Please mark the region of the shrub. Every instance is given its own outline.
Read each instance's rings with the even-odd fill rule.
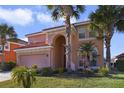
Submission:
[[[11,61],[7,63],[8,65],[8,69],[11,70],[16,66],[16,62],[13,62]]]
[[[80,72],[82,72],[82,69],[78,69],[77,71]]]
[[[39,75],[43,74],[42,73],[42,69],[36,69],[36,73]]]
[[[124,59],[120,59],[122,60],[117,60],[116,62],[116,66],[119,71],[124,71]]]
[[[99,69],[93,69],[94,74],[95,73],[98,73],[99,71]]]
[[[44,67],[43,69],[42,67],[41,75],[44,76],[51,76],[53,74],[53,70],[49,67]]]
[[[103,76],[108,76],[109,74],[109,69],[105,67],[101,67],[99,70],[100,74]]]
[[[16,62],[15,62],[9,61],[11,62],[1,62],[0,65],[0,69],[3,71],[9,71],[13,69],[16,65]]]
[[[32,67],[33,69],[37,69],[38,68],[36,64],[33,64]]]
[[[19,83],[18,84],[23,86],[25,88],[30,88],[32,84],[36,81],[35,75],[36,73],[34,69],[30,69],[25,67],[17,67],[13,69],[12,72],[12,79],[15,83]]]
[[[84,70],[82,71],[84,75],[85,74],[87,76],[93,75],[95,73],[91,70]]]
[[[56,68],[55,70],[54,68],[54,72],[53,70],[54,74],[59,73],[59,74],[63,73],[67,71],[65,68]]]
[[[6,62],[2,62],[1,61],[0,66],[1,71],[8,71],[9,70]]]
[[[99,71],[99,67],[95,66],[93,67],[91,67],[91,69],[94,73],[98,73]]]

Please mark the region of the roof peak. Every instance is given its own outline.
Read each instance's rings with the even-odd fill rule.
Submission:
[[[41,31],[32,33],[30,34],[25,35],[27,36],[40,33],[44,32],[48,30],[59,28],[64,27],[66,25],[62,25],[58,26],[47,28],[41,30]],[[71,24],[74,25],[86,24],[89,24],[90,22],[90,20],[86,20],[88,21],[76,22]]]

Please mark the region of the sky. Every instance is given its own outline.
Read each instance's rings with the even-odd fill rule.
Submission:
[[[0,6],[0,23],[7,23],[9,25],[13,26],[18,35],[18,38],[25,40],[28,40],[25,37],[26,34],[32,33],[36,32],[41,31],[46,28],[57,26],[64,24],[63,19],[61,19],[58,21],[53,21],[51,17],[50,11],[45,7],[47,6],[33,5],[35,6],[27,5],[9,5],[5,6],[4,4],[4,6]],[[119,54],[124,52],[124,41],[123,43],[124,38],[124,34],[122,33],[115,33],[112,39],[111,44],[111,53],[112,57],[113,57]],[[79,22],[88,20],[88,18],[89,14],[97,9],[97,6],[93,5],[95,6],[91,5],[93,6],[86,6],[85,11],[84,13],[80,15],[80,19],[79,20],[71,19],[71,23]],[[105,57],[105,52],[104,55]]]

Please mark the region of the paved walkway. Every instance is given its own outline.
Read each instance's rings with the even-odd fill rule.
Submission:
[[[11,72],[0,72],[0,82],[5,81],[11,79]]]

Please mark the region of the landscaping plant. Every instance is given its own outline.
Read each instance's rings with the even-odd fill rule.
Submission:
[[[99,69],[99,73],[103,76],[108,76],[109,74],[109,69],[106,67],[102,67]]]
[[[0,70],[3,71],[11,71],[15,66],[16,68],[16,62],[15,62],[9,61],[11,62],[1,62],[0,65]]]
[[[35,64],[33,64],[32,67],[32,69],[37,69],[39,67]]]
[[[116,62],[116,66],[117,70],[122,71],[124,71],[124,59],[120,59],[122,60],[117,60]]]
[[[53,73],[57,74],[58,72],[60,74],[65,72],[68,71],[64,68],[57,68],[53,70]]]
[[[43,69],[42,67],[41,74],[43,76],[51,76],[53,73],[53,69],[52,71],[51,67],[44,67]]]
[[[16,83],[23,86],[25,88],[30,88],[36,80],[35,76],[36,74],[35,70],[29,68],[23,67],[18,67],[12,70],[12,80]]]

